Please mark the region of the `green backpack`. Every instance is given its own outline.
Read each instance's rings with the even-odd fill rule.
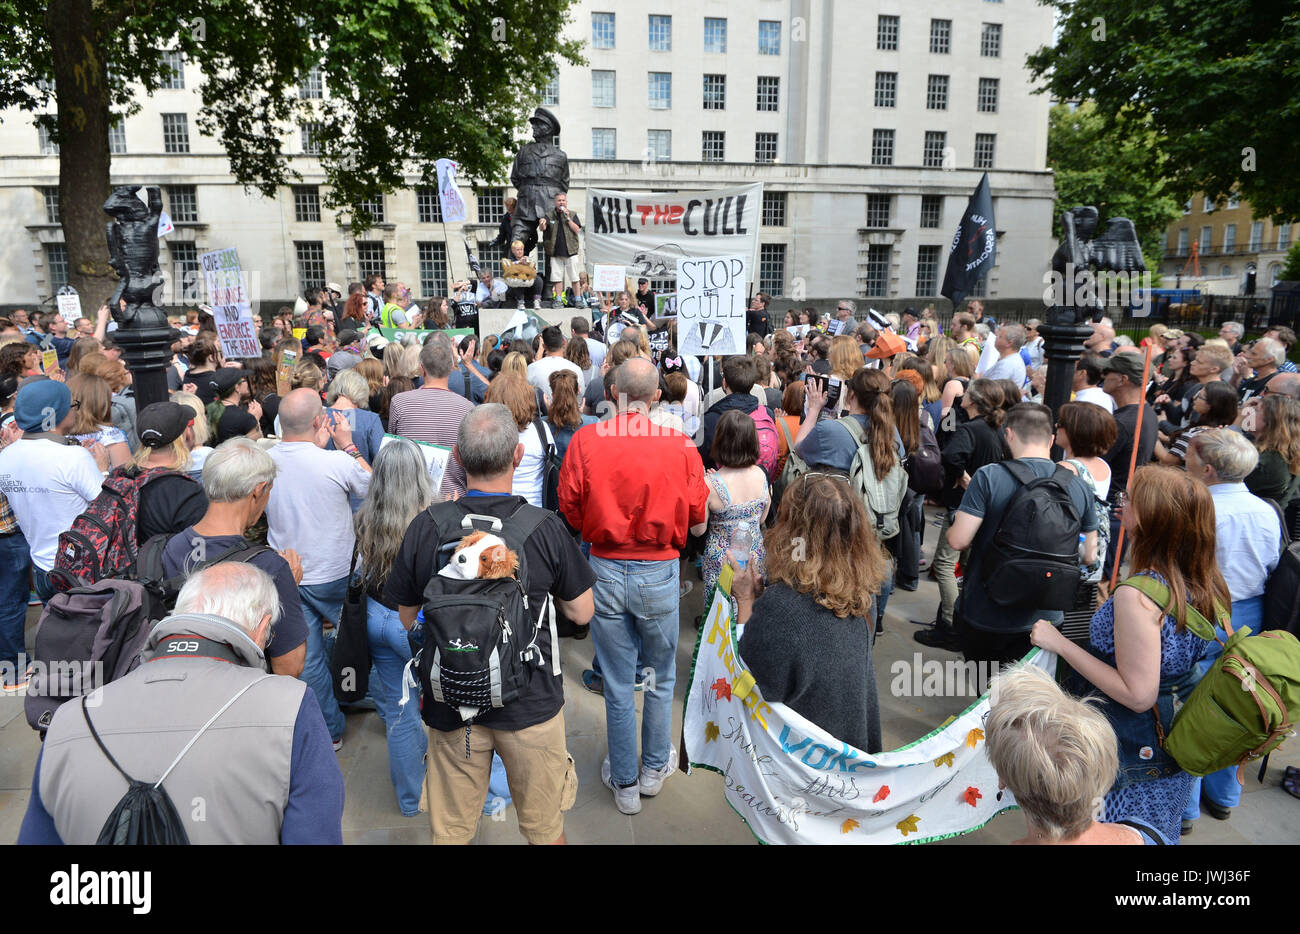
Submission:
[[[802,476],[809,472],[809,466],[796,452],[794,439],[784,418],[776,418],[777,427],[784,437],[788,447],[788,455],[782,470],[772,485],[772,506],[771,513],[775,516],[778,512],[780,503],[785,491]]]
[[[1165,749],[1186,772],[1200,777],[1233,765],[1243,768],[1246,762],[1268,754],[1295,732],[1295,722],[1300,715],[1300,642],[1287,631],[1271,631],[1252,636],[1248,626],[1234,631],[1225,613],[1219,618],[1228,637],[1225,643],[1218,639],[1209,621],[1189,606],[1186,627],[1200,637],[1221,642],[1224,650],[1177,713],[1163,744]],[[1124,585],[1133,586],[1164,608],[1170,600],[1168,588],[1148,576],[1129,578]]]

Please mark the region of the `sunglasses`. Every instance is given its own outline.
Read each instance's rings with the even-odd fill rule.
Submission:
[[[845,474],[825,472],[811,472],[801,475],[800,479],[805,482],[811,478],[823,477],[837,479],[845,482],[849,482],[849,477]]]

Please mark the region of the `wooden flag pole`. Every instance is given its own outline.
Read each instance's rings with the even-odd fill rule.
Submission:
[[[1126,494],[1131,490],[1139,448],[1143,417],[1146,406],[1145,392],[1149,376],[1152,354],[1154,344],[1150,343],[1145,347],[1143,374],[1141,389],[1143,394],[1139,403],[1139,410],[1136,422],[1127,482],[1125,490]],[[1124,527],[1121,523],[1116,541],[1115,556],[1109,583],[1109,590],[1112,594],[1116,585],[1124,544]]]

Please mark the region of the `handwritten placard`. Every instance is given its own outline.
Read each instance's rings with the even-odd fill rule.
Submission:
[[[261,356],[261,348],[251,307],[246,283],[235,248],[231,247],[203,254],[200,259],[216,328],[221,342],[223,355],[228,359],[256,358]]]
[[[678,262],[677,310],[678,322],[678,348],[681,353],[691,355],[737,354],[744,351],[746,332],[746,266],[744,257],[736,255],[715,257],[685,257]]]

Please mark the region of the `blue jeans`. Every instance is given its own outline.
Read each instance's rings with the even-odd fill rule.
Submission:
[[[49,577],[49,572],[42,570],[32,562],[31,566],[32,574],[32,587],[42,604],[47,604],[54,594],[54,590]]]
[[[413,693],[405,705],[401,705],[403,671],[412,656],[407,631],[401,623],[398,613],[367,597],[367,628],[373,668],[370,691],[386,729],[390,775],[402,814],[409,817],[417,815],[425,773],[424,757],[427,751],[427,737],[421,721],[418,696]]]
[[[894,578],[897,567],[897,561],[882,547],[883,555],[888,563],[887,573],[881,584],[881,588],[874,605],[874,622],[877,630],[882,630],[886,607],[890,596],[895,588]]]
[[[1229,808],[1239,805],[1243,787],[1237,782],[1237,766],[1230,766],[1211,774],[1193,779],[1188,803],[1183,814],[1183,819],[1194,820],[1200,816],[1200,805],[1202,785],[1208,798],[1216,804]],[[1263,596],[1232,602],[1231,619],[1234,630],[1248,626],[1253,633],[1259,633],[1262,622]],[[1209,655],[1197,664],[1203,674],[1208,672],[1222,653],[1222,647],[1216,642],[1211,644]],[[1217,636],[1226,640],[1226,632],[1216,627]]]
[[[346,724],[345,718],[334,695],[329,663],[332,644],[326,645],[321,622],[327,620],[337,625],[348,583],[347,576],[332,582],[312,585],[300,585],[299,590],[307,630],[306,657],[301,678],[314,691],[332,739],[338,742],[344,735]]]
[[[7,662],[16,666],[19,656],[25,652],[25,622],[28,604],[31,562],[28,544],[22,532],[18,530],[12,534],[0,537],[0,662]],[[18,670],[17,675],[21,677],[22,672]]]
[[[637,676],[638,652],[644,665],[652,670],[653,684],[646,684],[641,735],[641,764],[650,770],[666,767],[672,747],[671,717],[679,623],[679,576],[677,559],[653,561],[603,559],[594,556],[589,560],[597,578],[594,590],[595,616],[592,622],[592,637],[603,674],[611,779],[618,788],[634,785],[639,780],[634,682]]]

